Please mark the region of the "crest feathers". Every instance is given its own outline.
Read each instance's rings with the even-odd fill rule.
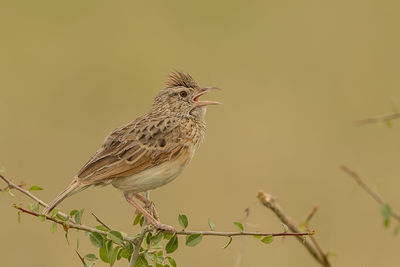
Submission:
[[[167,88],[174,87],[180,87],[193,88],[197,88],[198,86],[194,79],[193,78],[189,73],[184,74],[184,73],[177,71],[175,71],[170,73],[166,82],[166,86]]]

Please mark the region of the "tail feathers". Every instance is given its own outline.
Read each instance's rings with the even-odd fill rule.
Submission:
[[[80,190],[79,190],[81,186],[79,182],[75,179],[74,179],[70,185],[63,191],[50,203],[49,203],[48,207],[43,210],[44,215],[45,214],[49,214],[58,204],[64,200],[64,199]]]

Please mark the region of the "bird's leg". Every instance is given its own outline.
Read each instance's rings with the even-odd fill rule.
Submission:
[[[139,204],[135,201],[127,194],[125,194],[125,197],[128,202],[134,206],[137,210],[143,214],[149,222],[151,224],[157,229],[163,230],[171,232],[176,232],[176,230],[174,227],[164,224],[163,224],[158,221],[151,215]]]
[[[155,217],[156,220],[159,221],[159,216],[157,211],[155,207],[153,202],[140,194],[135,194],[135,197],[145,204],[145,208],[149,208],[150,210],[150,214]]]

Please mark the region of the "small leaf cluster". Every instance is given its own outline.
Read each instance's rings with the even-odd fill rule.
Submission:
[[[95,228],[105,233],[93,232],[85,232],[92,245],[98,249],[98,253],[89,253],[82,257],[77,253],[85,267],[92,267],[99,259],[112,267],[116,262],[122,259],[130,261],[135,249],[135,242],[140,239],[140,233],[135,236],[134,242],[126,241],[124,233],[117,231],[111,230],[103,225],[98,225]],[[151,226],[147,226],[142,243],[137,253],[138,257],[135,266],[140,267],[177,267],[176,261],[170,256],[179,248],[179,239],[178,235],[168,232],[162,231],[155,232]],[[50,229],[51,233],[56,233],[58,224],[62,225],[65,232],[65,237],[69,245],[68,233],[69,229],[69,223],[82,224],[84,209],[79,210],[77,209],[71,210],[66,217],[60,215],[58,209],[54,209],[48,217],[40,213],[40,206],[38,202],[28,203],[28,209],[38,214],[38,218],[42,223],[50,218],[55,218],[57,222],[52,222]],[[185,245],[189,247],[194,247],[201,243],[203,235],[199,233],[185,235]],[[182,228],[182,232],[186,230],[190,222],[185,214],[178,215],[178,223]],[[140,212],[134,218],[133,225],[139,225],[143,227],[144,221],[144,217]],[[269,236],[253,236],[262,242],[268,244],[273,241],[273,235]],[[242,233],[244,230],[244,225],[240,222],[232,222]],[[209,217],[208,224],[211,231],[214,231],[216,227]],[[43,190],[40,186],[33,186],[29,188],[30,191]],[[232,238],[230,235],[228,243],[222,248],[226,248],[232,243]],[[76,248],[79,249],[79,238],[78,236]],[[20,218],[21,211],[18,211],[18,222]]]
[[[99,226],[96,226],[97,229],[108,232],[107,235],[105,235],[95,232],[91,233],[87,232],[86,233],[93,246],[97,247],[99,250],[99,256],[102,261],[112,266],[116,263],[115,262],[123,258],[129,259],[133,251],[133,245],[129,242],[124,241],[122,233],[117,231],[109,230],[100,224]],[[93,254],[89,254],[84,257],[85,258],[89,257],[89,255],[94,255],[90,257],[91,261],[97,260],[97,256]]]
[[[160,231],[156,232],[146,231],[143,242],[138,253],[138,257],[136,262],[136,266],[141,267],[148,267],[152,266],[157,267],[176,267],[177,265],[175,260],[169,255],[178,249],[178,237],[171,233]],[[135,247],[133,243],[124,240],[124,234],[118,231],[110,230],[103,226],[101,225],[95,227],[107,233],[107,235],[96,233],[87,233],[88,236],[93,246],[99,248],[99,258],[104,262],[108,263],[112,266],[118,261],[124,258],[130,261],[134,251]],[[133,224],[143,226],[144,220],[142,214],[138,213],[134,220]],[[181,216],[179,220],[185,225],[188,226],[188,221],[186,216]],[[197,241],[192,239],[191,244],[195,243]],[[139,238],[139,235],[136,235],[136,242]],[[90,255],[96,256],[93,254],[89,254],[84,257]],[[90,258],[96,260],[95,257]]]
[[[253,237],[260,240],[262,243],[269,244],[273,242],[274,238],[274,236],[270,235],[266,236],[254,235]],[[244,231],[244,227],[242,223],[240,222],[233,222],[234,225],[242,232]],[[230,239],[227,244],[222,248],[224,248],[228,247],[231,243],[232,241],[232,237],[230,237]],[[287,230],[284,227],[285,231]],[[285,226],[287,227],[286,224]]]
[[[385,203],[381,205],[381,214],[383,218],[383,224],[384,228],[389,228],[391,220],[392,214],[392,209],[390,205],[386,203]],[[393,233],[395,235],[397,235],[400,229],[400,224],[399,224],[394,228]]]

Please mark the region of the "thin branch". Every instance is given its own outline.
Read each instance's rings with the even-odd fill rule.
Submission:
[[[199,234],[207,236],[227,236],[225,237],[241,236],[295,236],[303,240],[302,236],[307,236],[314,235],[316,231],[308,232],[301,232],[298,230],[291,233],[286,232],[278,233],[242,232],[226,232],[204,231],[197,231],[183,230],[175,232],[176,235],[186,235]],[[59,212],[57,214],[64,218],[70,218],[68,223],[51,216],[38,213],[21,207],[14,204],[14,207],[21,212],[37,217],[44,216],[48,220],[56,223],[62,225],[64,230],[68,231],[69,228],[81,230],[93,233],[95,232],[107,236],[108,232],[84,225],[75,223],[69,216]],[[135,249],[130,261],[130,267],[135,266],[145,234],[151,230],[151,228],[147,227],[147,223],[145,219],[139,237],[130,237],[126,236],[122,239],[135,245]],[[15,189],[37,202],[43,207],[47,207],[49,205],[28,191],[4,177],[4,176],[0,174],[0,178],[5,181],[9,189]],[[108,229],[111,229],[95,215],[92,213],[98,222]],[[293,230],[289,223],[285,223]],[[148,194],[146,194],[147,198]]]
[[[382,196],[381,196],[365,183],[358,174],[346,166],[341,164],[340,168],[342,171],[346,173],[356,181],[360,187],[364,189],[373,199],[381,205],[385,204],[387,203]],[[392,217],[400,222],[400,215],[398,211],[392,209],[390,214]]]
[[[76,249],[75,251],[77,255],[81,261],[84,267],[85,265],[86,267],[86,263],[84,259],[79,253]]]
[[[141,245],[148,230],[147,229],[147,220],[145,216],[143,216],[144,220],[143,221],[142,228],[133,252],[129,263],[129,267],[135,267],[140,251]],[[149,199],[149,191],[146,191],[145,197],[148,199]]]
[[[1,189],[0,188],[0,192],[7,191],[8,191],[13,188],[9,185],[8,184],[5,188]],[[22,182],[20,182],[18,186],[22,188],[24,188],[25,185],[26,187],[26,183]]]
[[[7,184],[9,189],[15,189],[26,195],[32,199],[40,204],[41,206],[45,207],[49,206],[46,203],[38,198],[29,191],[24,189],[20,186],[14,183],[10,180],[6,178],[1,174],[0,173],[0,178]]]
[[[299,237],[304,236],[310,236],[315,234],[316,232],[315,231],[307,232],[296,232],[288,233],[290,232],[270,233],[250,232],[225,232],[205,231],[194,231],[185,230],[181,231],[177,231],[176,234],[179,235],[185,235],[200,234],[206,236],[224,236],[228,237],[239,236],[295,236]]]
[[[111,231],[112,229],[102,221],[93,213],[91,213],[92,217],[93,215],[97,222],[98,222],[106,228]]]
[[[400,112],[396,112],[396,113],[389,114],[380,116],[372,117],[360,120],[359,120],[355,122],[357,126],[362,126],[367,124],[371,124],[381,122],[385,122],[390,121],[394,119],[399,119],[400,117]]]
[[[44,207],[48,207],[48,204],[43,201],[37,197],[29,191],[14,183],[10,180],[6,178],[1,174],[0,173],[0,178],[5,181],[5,182],[8,186],[9,189],[15,189],[19,191],[35,201],[40,205]],[[59,215],[65,219],[69,217],[69,216],[61,212],[58,212],[58,216]],[[69,219],[72,220],[74,223],[73,219]]]
[[[308,227],[311,220],[314,216],[318,209],[318,206],[314,206],[310,213],[307,217],[304,223],[305,223],[305,226]]]
[[[314,206],[310,213],[307,217],[304,223],[305,228],[303,228],[307,231],[311,231],[309,229],[309,225],[311,220],[314,216],[316,213],[318,209],[318,206]],[[319,252],[319,253],[323,255],[327,255],[327,253],[323,251],[323,250],[319,244],[314,236],[310,236],[310,238],[316,248]]]
[[[14,208],[24,213],[37,217],[41,216],[45,216],[46,220],[52,221],[63,226],[64,230],[66,231],[71,228],[72,229],[76,229],[94,233],[94,232],[107,236],[108,232],[100,230],[81,224],[72,223],[72,222],[67,223],[63,221],[56,218],[51,217],[51,216],[38,213],[37,212],[28,210],[18,206],[14,204]],[[124,240],[130,242],[134,243],[136,242],[136,238],[127,237],[123,237]]]
[[[286,224],[292,232],[297,233],[301,233],[301,229],[293,219],[285,213],[281,207],[273,196],[264,192],[260,190],[257,195],[258,199],[263,205],[272,210],[282,223]],[[297,238],[306,248],[310,253],[322,266],[327,267],[331,266],[328,259],[327,255],[322,253],[315,246],[311,240],[305,239],[301,236],[297,236]]]
[[[64,227],[76,229],[91,232],[96,232],[107,236],[107,232],[96,229],[85,225],[80,224],[76,224],[70,217],[68,225],[63,221],[51,217],[47,215],[46,214],[46,219],[47,219],[63,226]],[[15,189],[19,191],[30,198],[39,203],[41,206],[46,207],[49,205],[34,195],[29,191],[24,189],[11,181],[0,174],[0,178],[5,181],[10,189]],[[30,211],[18,206],[14,204],[14,207],[22,212],[38,217],[40,214],[33,211]],[[124,240],[130,242],[134,242],[135,238],[128,237],[124,237]],[[64,218],[68,218],[69,216],[59,211],[58,214],[59,215]]]

